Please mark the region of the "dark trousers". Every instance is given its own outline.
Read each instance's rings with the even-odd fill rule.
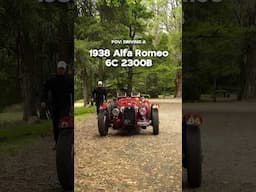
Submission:
[[[97,114],[99,114],[100,107],[103,103],[103,101],[98,101],[100,102],[96,102],[96,106]]]
[[[60,120],[61,116],[60,118],[60,113],[58,111],[54,111],[52,114],[52,115],[53,131],[55,143],[57,143],[58,138],[59,134],[59,124]]]
[[[98,115],[99,113],[100,104],[96,104],[96,109]]]

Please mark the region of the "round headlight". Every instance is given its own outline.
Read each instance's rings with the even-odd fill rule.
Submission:
[[[120,111],[118,108],[114,108],[112,111],[112,113],[114,116],[118,116]]]
[[[191,115],[187,120],[187,122],[186,120],[187,125],[194,125],[195,122],[193,117]]]
[[[195,117],[194,120],[194,124],[198,126],[201,124],[201,119],[199,117]]]
[[[125,108],[123,105],[120,109],[121,112],[123,112]]]
[[[140,116],[141,115],[143,116],[146,115],[147,112],[145,107],[143,107],[139,109]]]

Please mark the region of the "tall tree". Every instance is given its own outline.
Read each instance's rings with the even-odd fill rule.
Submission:
[[[241,55],[240,73],[241,85],[240,83],[241,88],[240,92],[239,99],[249,99],[256,98],[256,80],[255,82],[256,76],[256,40],[255,36],[256,30],[256,0],[245,0],[247,1],[235,0],[234,3],[234,11],[238,24],[243,30],[242,36],[243,36],[242,40]]]
[[[71,4],[55,3],[40,3],[39,1],[27,0],[21,1],[15,0],[11,3],[4,1],[0,2],[1,29],[0,33],[5,35],[0,37],[1,49],[8,51],[0,54],[6,58],[1,62],[13,67],[5,71],[6,78],[5,82],[10,82],[10,88],[6,88],[11,91],[6,92],[5,99],[7,101],[9,100],[9,94],[11,93],[15,99],[9,102],[5,102],[4,106],[18,102],[23,102],[23,120],[28,121],[31,116],[35,115],[44,82],[56,69],[56,64],[58,60],[66,60],[67,62],[72,64],[73,53],[73,36],[72,31],[73,27],[72,14],[74,12]],[[8,80],[12,76],[12,81]],[[17,89],[13,89],[16,85]]]

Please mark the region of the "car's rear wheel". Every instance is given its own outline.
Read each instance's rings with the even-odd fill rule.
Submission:
[[[100,135],[102,136],[106,136],[108,133],[108,128],[107,115],[105,110],[103,110],[99,112],[98,117],[98,130]]]
[[[158,135],[159,133],[159,118],[158,109],[152,109],[152,119],[153,133],[154,135]]]
[[[186,129],[187,135],[186,134],[187,146],[186,154],[187,152],[186,161],[188,181],[189,186],[193,188],[199,187],[201,184],[202,161],[201,148],[201,144],[200,127],[196,126],[187,126],[187,131]]]

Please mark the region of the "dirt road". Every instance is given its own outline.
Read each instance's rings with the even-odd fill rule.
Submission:
[[[63,192],[58,180],[56,172],[56,168],[55,151],[52,150],[53,142],[52,134],[46,135],[48,136],[41,137],[26,144],[22,150],[13,155],[0,154],[0,191],[11,192]]]
[[[185,105],[185,111],[192,111],[199,112],[205,121],[201,130],[202,135],[203,165],[202,184],[201,188],[193,190],[187,188],[186,172],[183,173],[183,186],[185,192],[225,192],[229,191],[236,192],[256,192],[256,186],[255,180],[256,170],[256,129],[255,125],[256,121],[256,108],[255,103],[205,103],[201,104],[193,104]]]
[[[136,192],[140,191],[151,192],[181,192],[181,186],[181,102],[174,100],[158,100],[155,102],[160,102],[160,134],[157,136],[152,135],[152,129],[151,127],[138,133],[128,135],[119,131],[115,131],[111,129],[107,137],[100,137],[97,130],[97,122],[95,113],[90,116],[84,121],[76,124],[75,131],[75,191],[80,192],[120,192]]]

